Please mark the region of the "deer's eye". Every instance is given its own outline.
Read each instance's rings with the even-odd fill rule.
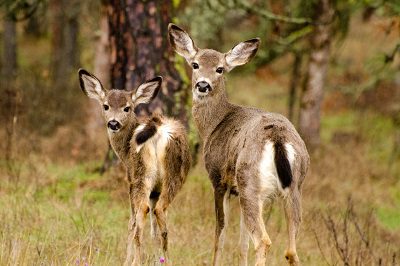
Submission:
[[[222,67],[218,67],[216,70],[217,73],[222,74],[224,70],[224,68]]]
[[[126,112],[129,112],[130,110],[130,106],[128,106],[124,108],[125,113]]]
[[[105,104],[106,105],[103,105],[104,110],[106,110],[106,112],[109,108],[109,106]]]
[[[196,63],[192,63],[193,70],[194,69],[198,69],[199,67],[200,66]]]

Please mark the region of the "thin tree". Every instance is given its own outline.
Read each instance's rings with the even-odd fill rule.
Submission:
[[[6,137],[5,158],[7,162],[12,159],[12,154],[13,138],[15,130],[17,101],[18,94],[15,89],[15,85],[17,72],[17,47],[16,24],[15,17],[11,14],[6,14],[4,17],[3,28],[4,26],[3,41],[3,48],[1,76],[2,83],[1,87],[3,96],[1,102],[3,116],[5,120]]]
[[[51,69],[52,84],[55,89],[61,92],[66,90],[70,84],[70,80],[73,70],[77,68],[79,60],[78,38],[79,26],[78,20],[79,14],[79,6],[80,4],[78,0],[50,0],[49,5],[52,19],[51,22],[51,44],[52,48]]]
[[[299,117],[299,131],[309,148],[313,149],[320,144],[320,132],[321,110],[321,106],[323,98],[330,55],[330,46],[332,39],[332,22],[334,14],[334,9],[331,0],[320,0],[315,3],[313,20],[317,23],[309,39],[310,53],[306,76],[301,97]]]

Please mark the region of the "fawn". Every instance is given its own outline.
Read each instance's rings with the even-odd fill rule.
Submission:
[[[192,68],[192,85],[193,103],[192,112],[194,120],[204,144],[203,149],[205,165],[214,189],[216,220],[215,242],[213,264],[220,266],[225,232],[228,220],[230,195],[238,195],[241,209],[240,220],[240,265],[247,265],[247,256],[249,245],[249,235],[252,239],[256,252],[256,265],[265,265],[267,253],[271,245],[271,241],[266,231],[262,217],[263,203],[279,195],[283,200],[289,238],[289,243],[285,256],[290,265],[298,265],[299,261],[296,250],[296,238],[301,220],[301,187],[309,166],[309,157],[305,144],[291,123],[283,115],[267,112],[249,107],[240,106],[229,102],[225,87],[224,72],[228,72],[237,66],[245,64],[256,54],[260,42],[258,38],[239,43],[226,53],[221,53],[211,49],[198,49],[186,31],[171,23],[168,28],[170,44],[179,55],[183,56]]]
[[[126,265],[142,265],[141,253],[142,235],[146,216],[150,211],[151,234],[154,239],[159,236],[164,256],[167,257],[168,237],[166,222],[166,210],[185,181],[190,167],[191,158],[184,126],[175,120],[158,115],[154,115],[141,123],[133,110],[140,103],[148,104],[155,98],[162,84],[162,77],[157,77],[145,82],[137,88],[136,92],[120,90],[105,90],[100,81],[94,75],[80,68],[79,72],[80,86],[84,93],[91,98],[96,99],[103,108],[103,116],[106,123],[109,140],[113,149],[126,168],[129,185],[129,195],[131,210],[131,217],[129,223],[129,230]]]

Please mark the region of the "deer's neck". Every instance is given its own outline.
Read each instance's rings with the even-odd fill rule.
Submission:
[[[132,122],[119,131],[114,133],[109,131],[108,132],[109,139],[112,147],[115,152],[120,159],[125,163],[126,162],[129,155],[129,152],[131,147],[130,142],[133,136],[135,128],[139,125],[136,123]]]
[[[204,141],[214,130],[226,116],[229,113],[233,110],[233,105],[229,102],[225,91],[220,95],[201,100],[197,100],[193,102],[192,114],[200,135]]]

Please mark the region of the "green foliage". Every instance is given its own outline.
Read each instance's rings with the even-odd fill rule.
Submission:
[[[45,7],[47,0],[1,0],[0,3],[0,7],[4,8],[6,14],[13,19],[19,21],[24,20],[30,17],[36,12],[40,9]]]
[[[200,47],[220,48],[223,42],[222,38],[222,34],[225,28],[240,19],[245,13],[239,10],[233,10],[228,6],[220,4],[220,1],[216,0],[209,0],[205,1],[201,0],[194,0],[188,9],[187,7],[181,17],[180,15],[180,21],[190,29],[190,33]]]

